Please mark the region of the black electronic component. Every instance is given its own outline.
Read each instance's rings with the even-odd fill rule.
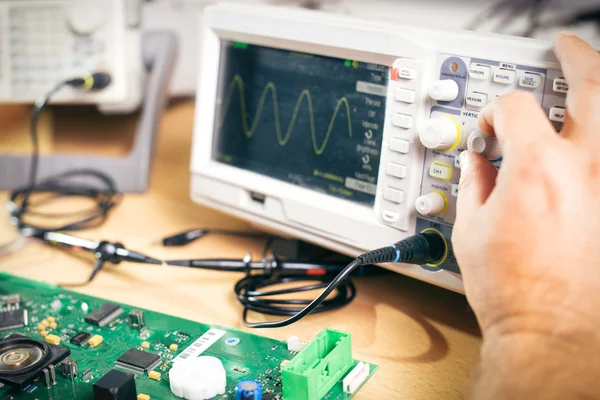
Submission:
[[[160,356],[136,349],[130,349],[120,357],[117,359],[116,366],[120,368],[129,370],[133,372],[142,374],[142,373],[154,370],[161,362]]]
[[[84,319],[87,322],[102,327],[108,324],[115,319],[125,311],[118,305],[113,303],[105,303],[104,305],[87,315]]]
[[[74,336],[70,339],[70,343],[74,344],[78,346],[82,346],[87,343],[87,342],[91,336],[89,333],[83,332],[79,332]]]
[[[28,315],[26,309],[17,309],[13,310],[4,311],[0,312],[0,331],[24,327],[28,322]]]
[[[129,319],[131,327],[135,329],[140,330],[146,326],[144,314],[145,313],[141,310],[136,310],[138,309],[130,311],[129,315]]]
[[[273,392],[267,391],[266,392],[262,394],[262,400],[275,400],[277,399],[276,395]]]
[[[136,400],[137,396],[137,391],[134,376],[117,370],[113,369],[100,378],[93,386],[94,400]]]
[[[11,335],[0,343],[0,383],[20,389],[27,387],[30,382],[42,375],[46,376],[46,384],[55,382],[54,365],[65,359],[71,352],[66,348],[45,343],[20,335]]]

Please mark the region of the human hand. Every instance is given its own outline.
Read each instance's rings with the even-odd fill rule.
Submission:
[[[566,103],[566,122],[558,135],[534,96],[523,92],[514,92],[496,99],[483,109],[478,125],[484,133],[497,136],[503,151],[503,162],[499,172],[479,154],[466,151],[461,156],[462,175],[459,187],[457,219],[452,240],[463,277],[466,294],[479,321],[484,337],[504,337],[521,333],[548,338],[556,343],[600,341],[600,202],[600,55],[581,39],[569,34],[561,34],[555,41],[555,51],[569,85]]]

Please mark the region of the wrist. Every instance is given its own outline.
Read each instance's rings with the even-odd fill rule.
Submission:
[[[600,369],[600,361],[597,356],[600,349],[600,341],[597,333],[574,328],[569,332],[549,333],[546,329],[538,330],[529,328],[525,330],[496,329],[484,333],[480,367],[473,389],[477,399],[518,398],[572,399],[583,398],[591,398],[600,392],[600,384],[595,373]],[[489,393],[489,397],[481,397],[481,393]]]

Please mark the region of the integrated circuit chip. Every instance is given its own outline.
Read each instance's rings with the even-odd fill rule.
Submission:
[[[28,317],[27,310],[23,309],[15,309],[17,310],[12,310],[0,312],[0,331],[12,329],[20,328],[28,324]]]
[[[161,358],[157,355],[136,349],[130,349],[120,357],[117,359],[116,366],[123,369],[129,370],[133,372],[141,374],[145,372],[154,370],[161,362]]]
[[[87,343],[88,339],[92,336],[88,333],[84,332],[79,332],[74,336],[70,339],[70,343],[74,344],[78,346],[82,346]]]
[[[113,303],[106,303],[83,318],[87,322],[102,327],[108,324],[115,319],[125,311],[118,305]]]

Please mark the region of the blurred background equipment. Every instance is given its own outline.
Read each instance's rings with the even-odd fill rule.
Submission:
[[[382,18],[425,28],[454,30],[465,29],[547,39],[551,39],[557,32],[567,29],[576,33],[596,47],[600,47],[600,6],[597,0],[458,0],[452,1],[436,0],[233,0],[241,4],[273,4],[308,8],[369,18]],[[146,0],[142,10],[143,15],[142,24],[143,30],[167,29],[177,33],[182,50],[170,88],[171,96],[195,96],[199,62],[198,20],[205,6],[219,2],[219,0]]]
[[[132,148],[125,157],[107,157],[102,155],[60,154],[39,155],[39,178],[43,179],[75,169],[93,169],[113,178],[118,188],[124,191],[144,191],[147,186],[155,131],[166,102],[166,90],[177,54],[176,36],[168,32],[149,31],[141,35],[141,0],[50,0],[41,2],[32,0],[0,0],[0,105],[30,104],[47,96],[49,104],[94,105],[104,114],[130,113],[141,109]],[[32,116],[30,129],[33,142],[34,156],[22,155],[4,150],[0,154],[0,189],[14,188],[25,184],[33,165],[31,159],[37,157],[36,130],[37,118]],[[101,90],[88,90],[89,81],[82,81],[80,85],[63,85],[58,89],[59,83],[74,78],[91,77],[93,73],[108,77]]]

